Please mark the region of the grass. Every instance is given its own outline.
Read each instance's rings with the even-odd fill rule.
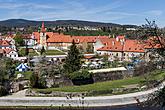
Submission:
[[[165,71],[157,70],[153,72],[152,72],[150,76],[149,75],[149,79],[162,80],[165,78]]]
[[[25,56],[25,48],[20,48],[18,52],[20,56]],[[32,48],[29,52],[29,56],[38,56],[38,55]]]
[[[103,82],[99,82],[92,84],[85,85],[79,86],[69,86],[57,88],[38,89],[33,89],[37,92],[46,93],[51,93],[53,91],[71,92],[91,92],[97,95],[104,95],[102,94],[106,95],[109,94],[112,89],[119,88],[123,88],[123,86],[136,84],[140,85],[143,82],[145,82],[145,80],[144,76],[134,77],[125,79],[110,81]],[[157,70],[153,72],[147,76],[147,79],[151,80],[155,79],[156,80],[163,80],[165,75],[165,71],[163,71]]]
[[[29,80],[31,75],[33,72],[31,71],[22,72],[16,71],[16,74],[23,74],[24,75],[24,79],[27,80]]]
[[[113,89],[114,88],[122,88],[123,85],[127,85],[140,83],[143,79],[139,77],[135,77],[131,78],[119,80],[109,81],[104,82],[100,82],[92,84],[79,86],[71,86],[59,88],[55,88],[41,89],[36,89],[36,91],[41,92],[43,91],[44,92],[58,91],[69,92],[85,92],[98,91],[102,91],[109,90],[109,91]]]
[[[45,54],[48,55],[65,55],[65,53],[58,50],[47,50]]]
[[[39,56],[37,55],[39,54],[34,51],[30,51],[29,54],[29,56]]]

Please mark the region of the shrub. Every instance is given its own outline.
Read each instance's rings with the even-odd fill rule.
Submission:
[[[69,75],[69,78],[73,80],[81,80],[91,78],[92,74],[87,71],[89,70],[81,70],[83,71],[78,71],[74,72]]]
[[[40,88],[41,89],[46,88],[46,83],[47,85],[45,78],[42,76],[38,76],[38,74],[32,73],[32,75],[30,77],[30,86],[33,88]]]
[[[8,92],[6,88],[2,86],[0,86],[0,96],[4,96],[8,94]]]
[[[38,75],[34,73],[32,73],[30,77],[30,86],[33,88],[37,88],[38,84]]]
[[[70,74],[69,77],[72,81],[74,85],[79,85],[90,84],[94,82],[92,76],[93,75],[86,70],[81,70],[83,71],[77,71]]]

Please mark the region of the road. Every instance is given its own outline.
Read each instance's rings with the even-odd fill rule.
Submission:
[[[25,97],[24,92],[26,91],[21,91],[18,93],[14,94],[10,96],[2,97],[0,99],[0,106],[63,106],[70,106],[68,105],[75,106],[82,106],[86,107],[91,106],[95,107],[100,106],[110,106],[121,105],[132,104],[137,103],[136,99],[139,99],[140,102],[147,100],[148,95],[156,91],[160,88],[164,87],[165,83],[164,81],[159,87],[149,90],[140,92],[125,94],[121,95],[105,96],[90,97],[86,97],[83,99],[80,97],[73,97],[72,99],[68,99],[65,97]]]

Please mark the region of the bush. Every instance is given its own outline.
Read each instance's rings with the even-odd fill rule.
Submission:
[[[8,94],[8,92],[6,88],[2,86],[0,86],[0,96],[4,96]]]
[[[91,78],[92,74],[87,71],[89,70],[83,70],[81,71],[77,71],[70,74],[69,73],[69,78],[72,80],[81,80]]]
[[[30,86],[33,88],[40,88],[41,89],[46,88],[46,82],[45,78],[41,76],[39,78],[38,74],[32,73],[32,75],[30,77]]]
[[[38,84],[38,75],[34,73],[32,73],[30,77],[30,86],[33,88],[37,88]]]
[[[70,74],[69,73],[69,77],[72,81],[74,85],[78,85],[91,84],[94,82],[92,76],[93,75],[86,70],[81,70],[83,71],[77,71]]]
[[[150,62],[146,63],[142,62],[140,64],[135,66],[135,69],[134,76],[141,76],[142,74],[142,76],[151,72],[152,71],[153,71],[156,69],[156,65],[154,63]]]

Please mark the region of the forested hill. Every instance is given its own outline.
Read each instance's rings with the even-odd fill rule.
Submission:
[[[48,27],[59,26],[78,26],[82,27],[84,26],[99,27],[124,27],[122,26],[127,27],[138,27],[135,25],[122,25],[113,23],[109,23],[95,22],[88,21],[74,20],[59,20],[55,21],[44,21],[46,26]],[[0,26],[13,27],[20,27],[35,26],[40,26],[42,22],[43,21],[36,21],[21,19],[7,19],[9,20],[0,21]]]

